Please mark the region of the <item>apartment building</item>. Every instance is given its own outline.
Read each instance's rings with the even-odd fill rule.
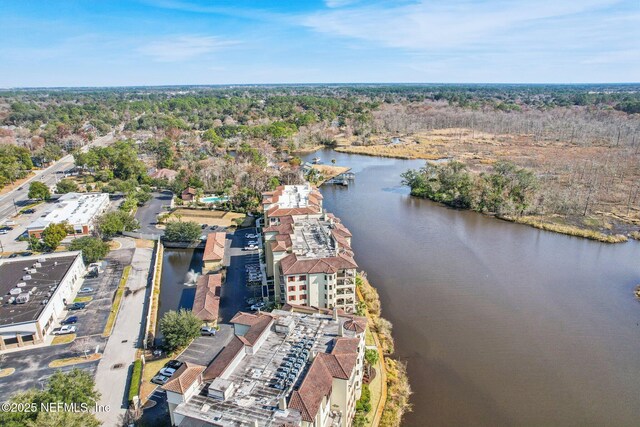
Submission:
[[[355,413],[355,405],[361,394],[364,362],[366,318],[349,315],[337,309],[325,310],[285,305],[282,310],[276,310],[271,313],[238,313],[231,321],[234,328],[234,336],[207,367],[189,363],[180,368],[162,388],[167,391],[167,399],[172,426],[255,426],[350,427]]]
[[[265,219],[263,234],[265,241],[265,256],[267,267],[267,276],[273,280],[273,294],[276,300],[285,303],[323,308],[339,308],[348,313],[354,312],[356,303],[355,286],[356,265],[351,247],[351,233],[334,215],[322,210],[322,194],[308,183],[304,185],[289,185],[278,187],[275,191],[263,193],[263,204]]]

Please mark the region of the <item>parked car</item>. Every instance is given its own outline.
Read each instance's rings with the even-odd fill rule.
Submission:
[[[258,302],[258,303],[251,305],[250,309],[253,311],[256,311],[264,307],[265,305],[265,303],[263,302]]]
[[[94,289],[90,287],[82,287],[78,292],[78,294],[83,294],[90,293],[94,291]]]
[[[244,250],[255,250],[259,248],[255,245],[248,245],[244,247]]]
[[[19,256],[19,254],[17,253],[12,253],[12,254],[7,257],[10,258],[15,258]]]
[[[21,212],[24,214],[31,214],[35,213],[35,209],[29,208],[30,209],[26,209]]]
[[[33,253],[28,251],[24,252],[22,252],[21,251],[20,256],[29,256],[33,255]]]
[[[170,361],[166,363],[164,367],[166,368],[179,369],[183,364],[183,362],[176,360],[170,360]]]
[[[86,303],[74,303],[68,308],[71,310],[78,310],[86,308]]]
[[[257,238],[258,236],[258,234],[245,234],[245,237],[250,238]]]
[[[201,335],[204,336],[215,336],[217,331],[216,330],[215,328],[208,326],[203,326],[200,331]]]
[[[4,229],[0,229],[0,235],[4,235],[8,234],[9,231]]]
[[[201,226],[201,230],[202,228],[203,230],[207,228],[208,226],[208,224],[202,224]]]
[[[78,317],[76,316],[71,316],[60,323],[64,325],[65,325],[77,323],[78,319]]]
[[[159,371],[159,374],[162,375],[169,377],[170,377],[174,374],[177,369],[166,367]]]
[[[157,374],[159,375],[154,376],[151,380],[152,383],[160,385],[164,385],[170,378],[170,376],[166,376],[161,374]]]
[[[75,333],[77,329],[76,326],[70,325],[65,325],[58,329],[53,331],[54,336],[55,335],[63,335],[68,334]]]

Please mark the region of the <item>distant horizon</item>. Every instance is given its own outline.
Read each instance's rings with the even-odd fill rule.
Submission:
[[[242,83],[198,84],[168,84],[146,85],[107,85],[85,86],[33,86],[11,87],[0,87],[0,91],[23,90],[51,90],[96,89],[125,89],[148,88],[160,89],[181,88],[220,88],[243,87],[286,87],[309,86],[399,86],[511,86],[631,86],[640,85],[640,81],[635,82],[576,82],[572,83],[554,82],[543,82],[539,83],[521,82],[516,83],[494,82],[353,82],[349,83],[341,82],[286,83]]]
[[[172,86],[179,82],[178,86],[316,84],[371,82],[437,82],[493,84],[588,84],[592,82],[626,83],[636,81],[640,75],[640,2],[636,0],[586,0],[567,2],[552,0],[339,0],[302,0],[294,2],[267,0],[124,0],[116,2],[98,2],[90,0],[24,0],[4,3],[0,17],[1,39],[0,88],[50,88]]]

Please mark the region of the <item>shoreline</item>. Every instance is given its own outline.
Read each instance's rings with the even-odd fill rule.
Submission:
[[[369,329],[374,338],[384,372],[380,372],[384,379],[381,399],[371,421],[371,426],[396,426],[401,425],[403,415],[412,410],[409,398],[412,393],[406,368],[406,363],[392,357],[395,349],[392,333],[392,324],[381,316],[381,304],[377,290],[369,283],[365,272],[359,272],[356,277],[356,286],[359,303],[363,303]]]

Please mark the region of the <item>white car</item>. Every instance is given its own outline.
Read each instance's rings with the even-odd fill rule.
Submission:
[[[170,377],[175,373],[176,369],[167,367],[160,370],[159,373],[160,374],[164,376]]]
[[[246,234],[245,237],[248,238],[256,238],[259,236],[256,234]]]
[[[264,307],[265,305],[265,303],[264,302],[260,302],[255,304],[254,304],[249,308],[253,311],[256,311]]]
[[[84,287],[78,291],[78,294],[81,294],[90,293],[94,291],[94,289],[90,287]]]
[[[68,334],[75,333],[77,329],[76,326],[72,325],[65,325],[60,328],[60,329],[52,331],[54,335],[63,335]]]
[[[244,247],[245,250],[255,250],[259,248],[255,245],[249,245]]]

